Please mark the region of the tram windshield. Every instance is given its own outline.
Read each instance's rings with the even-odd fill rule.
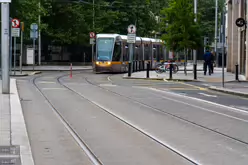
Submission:
[[[110,61],[112,56],[113,49],[114,43],[114,38],[98,38],[97,43],[97,60],[100,61]]]

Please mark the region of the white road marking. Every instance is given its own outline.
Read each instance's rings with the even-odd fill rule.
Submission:
[[[114,87],[118,85],[108,84],[101,84],[98,86],[105,86]]]
[[[169,81],[165,79],[167,78],[163,78],[164,81],[167,82]]]
[[[229,107],[244,109],[242,110],[247,110],[248,112],[248,107],[242,106],[229,105],[231,106]]]
[[[67,90],[64,88],[42,88],[42,90]]]
[[[142,86],[132,86],[132,88],[143,89],[148,87]]]
[[[43,81],[41,81],[37,83],[44,84],[56,84],[56,82]]]
[[[198,94],[209,97],[218,97],[215,95],[211,95],[204,93],[198,93]]]
[[[108,81],[112,82],[112,79],[111,81],[110,76],[107,77]]]
[[[146,88],[148,89],[159,92],[170,94],[186,98],[199,101],[203,102],[217,106],[224,108],[228,110],[236,111],[240,112],[245,113],[246,116],[248,113],[248,111],[246,111],[239,109],[230,107],[216,103],[200,99],[191,97],[186,95],[181,95],[176,93],[164,91],[159,90],[152,88]],[[168,97],[159,96],[166,99],[172,101],[187,105],[197,108],[202,109],[202,110],[214,113],[221,115],[238,120],[248,123],[248,120],[246,120],[232,116],[219,112],[214,111],[198,106],[181,101],[175,100],[176,99],[171,99]]]

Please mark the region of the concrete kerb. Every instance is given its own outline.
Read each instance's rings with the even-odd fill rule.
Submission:
[[[171,82],[175,81],[190,82],[202,82],[198,80],[183,79],[172,79],[166,78],[168,79],[164,78],[146,78],[132,77],[123,77],[123,79],[132,79],[147,80],[153,80],[168,81],[168,82],[171,81]]]
[[[30,144],[29,139],[27,132],[26,126],[24,118],[21,104],[17,88],[16,79],[11,79],[10,84],[11,88],[10,89],[10,97],[11,117],[11,139],[12,145],[19,145],[20,147],[20,151],[21,163],[24,165],[34,165],[34,161],[33,158]]]
[[[12,77],[21,77],[34,75],[43,73],[40,71],[35,71],[31,73],[18,74],[14,75],[14,74],[9,75]]]
[[[248,98],[248,93],[245,93],[241,92],[228,89],[215,87],[216,86],[211,86],[207,88],[214,91],[223,92],[221,93],[226,93],[238,96],[240,96]]]
[[[43,72],[39,71],[34,71],[36,72],[33,72],[27,75],[32,75],[41,74]]]

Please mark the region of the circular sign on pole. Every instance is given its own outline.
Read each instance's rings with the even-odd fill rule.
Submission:
[[[15,18],[16,19],[12,19],[12,28],[20,28],[20,21],[19,20]]]
[[[33,30],[38,30],[38,25],[36,23],[32,23],[30,26],[30,29]]]
[[[95,38],[95,33],[94,32],[90,32],[90,38]]]
[[[133,34],[137,33],[136,32],[136,28],[135,25],[129,25],[128,28],[128,33]]]
[[[235,24],[239,27],[243,27],[246,23],[246,21],[242,18],[238,18],[235,23],[237,23]]]

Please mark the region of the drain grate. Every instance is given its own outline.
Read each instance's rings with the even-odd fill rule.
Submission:
[[[0,146],[0,165],[21,165],[20,152],[20,146],[14,145],[10,146]]]

